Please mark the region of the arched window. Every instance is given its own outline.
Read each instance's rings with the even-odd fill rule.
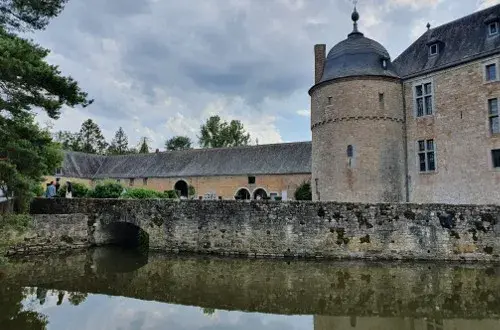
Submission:
[[[354,150],[353,152],[353,147],[352,145],[348,145],[347,148],[347,157],[352,158],[353,156]]]

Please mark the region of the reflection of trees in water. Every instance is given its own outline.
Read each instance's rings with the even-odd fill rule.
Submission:
[[[66,297],[68,302],[74,306],[78,306],[87,299],[87,293],[50,290],[40,287],[33,288],[33,287],[28,288],[5,286],[0,286],[0,330],[46,330],[49,322],[48,317],[41,313],[32,310],[34,304],[44,305],[47,301],[47,296],[57,296],[57,301],[56,305],[61,305]]]
[[[210,316],[214,314],[215,313],[215,309],[213,308],[202,308],[204,314]]]

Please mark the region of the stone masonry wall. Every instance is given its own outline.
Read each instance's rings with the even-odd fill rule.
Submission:
[[[88,243],[106,244],[106,240],[95,241],[96,237],[105,237],[111,227],[116,231],[118,222],[128,228],[132,224],[139,227],[149,235],[149,249],[170,252],[182,252],[247,256],[252,257],[299,257],[336,259],[341,258],[382,259],[469,260],[500,261],[500,206],[455,205],[379,204],[362,204],[323,202],[220,201],[119,200],[108,199],[36,199],[32,205],[31,212],[39,224],[43,221],[46,231],[39,234],[54,236],[71,233],[67,227],[58,224],[72,222],[78,228],[88,228]],[[77,239],[83,231],[74,231]]]

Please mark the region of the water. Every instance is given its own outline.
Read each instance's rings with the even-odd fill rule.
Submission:
[[[113,249],[95,249],[85,253],[18,260],[0,270],[0,330],[49,329],[60,330],[97,329],[201,329],[206,330],[249,329],[365,330],[425,330],[500,329],[500,266],[484,264],[404,263],[320,262],[174,257],[155,255],[146,256],[136,252]]]

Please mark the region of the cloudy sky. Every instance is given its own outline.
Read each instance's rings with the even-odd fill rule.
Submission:
[[[350,14],[352,10],[352,0],[70,0],[62,14],[51,22],[47,29],[29,36],[52,51],[49,62],[59,65],[64,74],[73,76],[96,102],[88,108],[64,109],[60,119],[52,123],[55,130],[77,131],[84,119],[91,118],[100,125],[105,136],[110,140],[119,126],[124,128],[131,144],[136,144],[141,136],[149,137],[153,147],[163,148],[165,139],[175,135],[186,135],[196,140],[200,125],[211,115],[218,114],[226,120],[240,119],[254,139],[258,138],[259,144],[310,140],[309,99],[307,92],[313,81],[313,44],[326,43],[328,48],[345,38],[351,30]],[[359,0],[360,29],[365,35],[382,43],[389,51],[393,59],[424,31],[427,21],[436,26],[496,3],[500,0]],[[39,121],[47,125],[47,118],[40,114]]]

